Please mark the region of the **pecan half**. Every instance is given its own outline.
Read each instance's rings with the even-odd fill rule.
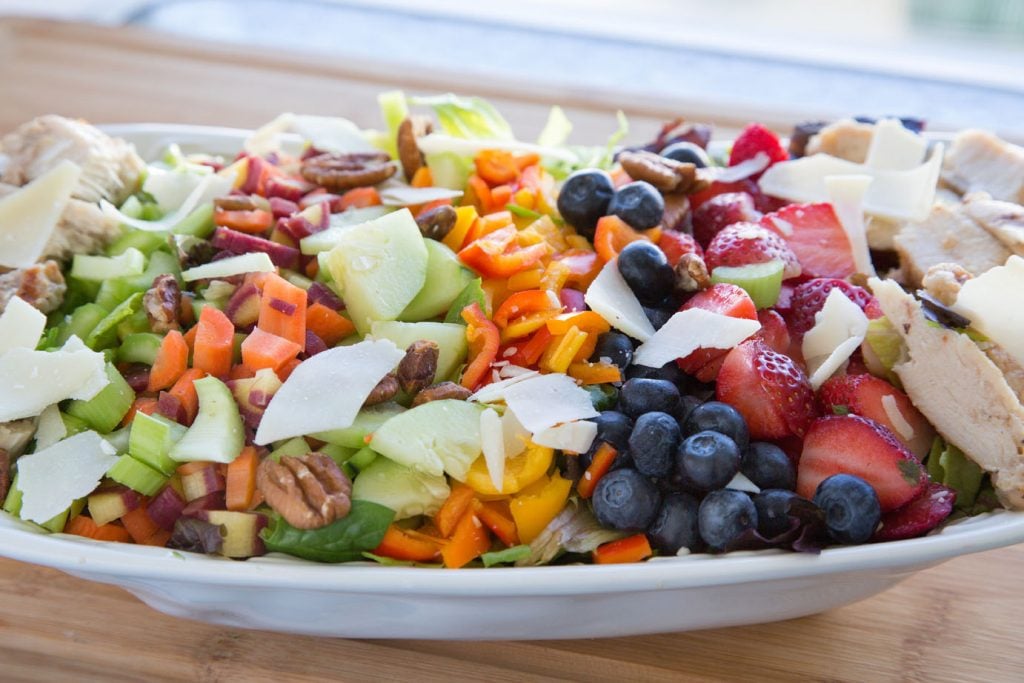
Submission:
[[[687,253],[682,256],[675,267],[677,289],[684,292],[693,292],[707,289],[712,285],[704,259],[693,253]]]
[[[8,451],[0,448],[0,500],[5,500],[8,492],[11,481],[10,471],[11,471],[12,460]]]
[[[442,205],[429,210],[417,216],[416,222],[423,236],[438,241],[443,240],[455,225],[458,215],[456,211],[452,206]]]
[[[458,400],[466,400],[471,396],[471,392],[463,386],[450,381],[445,381],[427,387],[417,393],[410,406],[415,407],[432,401],[449,399]]]
[[[389,401],[397,395],[400,389],[399,383],[394,373],[389,373],[382,378],[370,393],[364,402],[364,406],[370,406]]]
[[[432,383],[436,372],[439,354],[439,348],[437,343],[429,340],[418,340],[409,346],[396,371],[396,378],[402,390],[410,394],[414,394],[424,389]]]
[[[695,164],[681,162],[646,151],[630,151],[621,153],[618,158],[623,169],[631,178],[648,182],[663,193],[676,192],[684,194],[691,194],[706,187],[706,181],[699,177]]]
[[[301,174],[307,180],[322,186],[331,191],[343,191],[354,188],[375,185],[386,180],[396,173],[396,168],[387,153],[325,153],[303,160],[301,167]]]
[[[412,116],[403,120],[397,131],[397,146],[398,156],[406,179],[411,180],[416,172],[425,164],[424,157],[417,144],[417,138],[430,133],[432,129],[432,123],[428,118],[420,116]]]
[[[165,274],[156,277],[151,288],[144,293],[143,304],[151,328],[154,332],[162,334],[172,330],[180,329],[179,315],[181,308],[181,292],[177,281],[173,275]]]
[[[257,472],[257,486],[269,506],[277,512],[293,527],[306,530],[320,528],[346,516],[351,508],[351,482],[331,458],[319,452],[312,452],[300,457],[282,456],[280,463],[268,458],[261,463]]]

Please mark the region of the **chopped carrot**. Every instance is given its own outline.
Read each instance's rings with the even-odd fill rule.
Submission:
[[[361,187],[349,190],[343,194],[337,204],[337,211],[344,211],[350,208],[363,208],[382,204],[381,198],[376,188],[369,186],[367,187]]]
[[[304,349],[301,345],[267,332],[257,327],[246,338],[241,345],[242,360],[243,365],[255,371],[266,368],[278,371],[288,362],[296,357]]]
[[[143,544],[154,536],[157,532],[162,531],[148,514],[145,502],[138,507],[124,514],[120,519],[124,527],[136,543]]]
[[[252,210],[227,210],[217,209],[214,214],[214,221],[215,225],[251,234],[262,234],[272,227],[274,221],[273,214],[269,211],[260,209]]]
[[[458,568],[463,566],[488,550],[490,543],[487,529],[470,508],[462,516],[458,521],[450,539],[446,542],[441,551],[444,565],[450,568]]]
[[[177,467],[176,471],[178,475],[183,477],[203,470],[209,467],[212,467],[218,464],[211,461],[193,461],[189,462],[183,463]]]
[[[245,511],[251,507],[256,490],[256,474],[260,461],[256,448],[252,446],[246,446],[235,460],[228,464],[226,479],[226,506],[228,510],[237,511]]]
[[[508,547],[519,545],[519,538],[515,523],[508,509],[508,503],[504,501],[481,502],[474,500],[473,510],[481,522],[486,525],[497,538]]]
[[[590,465],[583,474],[577,485],[577,490],[581,498],[587,499],[591,497],[599,481],[610,469],[617,455],[616,449],[606,442],[600,445],[594,455]]]
[[[424,165],[417,169],[410,181],[410,185],[413,187],[422,188],[433,186],[433,182],[432,173],[429,167]]]
[[[307,277],[314,280],[316,279],[319,273],[319,260],[314,258],[309,260],[309,261],[304,268],[304,271]]]
[[[277,275],[269,274],[264,284],[257,327],[267,332],[301,345],[305,344],[307,301],[307,292]]]
[[[190,354],[194,352],[195,343],[195,339],[197,335],[198,331],[198,326],[192,326],[188,331],[184,333],[183,337],[188,347]]]
[[[616,258],[619,252],[629,243],[640,240],[650,240],[647,236],[635,230],[626,222],[614,215],[599,218],[594,237],[594,246],[597,253],[602,262],[606,263]]]
[[[232,380],[245,379],[255,377],[255,372],[251,369],[241,364],[237,364],[232,367],[229,377]]]
[[[177,398],[185,410],[187,420],[187,424],[191,424],[198,413],[198,396],[193,383],[196,379],[200,379],[206,376],[207,373],[197,367],[186,371],[168,392]]]
[[[619,367],[611,363],[598,362],[594,363],[588,362],[571,363],[568,369],[568,375],[585,385],[619,382],[623,380]]]
[[[452,534],[458,522],[471,507],[475,492],[470,487],[459,484],[453,487],[448,497],[434,516],[434,523],[443,537],[447,538]]]
[[[150,415],[157,411],[158,405],[158,399],[151,397],[139,397],[133,403],[128,412],[123,419],[121,423],[122,427],[130,425],[134,419],[135,415],[139,412]]]
[[[307,329],[317,335],[328,347],[332,347],[355,331],[355,326],[350,320],[322,303],[317,302],[308,307],[306,323]]]
[[[159,529],[146,539],[138,544],[143,545],[159,547],[165,547],[170,539],[172,532],[164,529]]]
[[[379,545],[373,550],[374,554],[399,560],[408,561],[426,562],[435,559],[440,552],[441,548],[438,542],[423,535],[414,535],[392,524],[387,529]]]
[[[593,560],[597,564],[632,563],[641,561],[653,555],[653,551],[645,534],[641,533],[600,545],[593,552]]]
[[[205,306],[201,312],[193,355],[193,366],[217,377],[228,377],[232,364],[235,326],[222,311],[211,306]]]
[[[182,333],[176,330],[171,330],[164,337],[157,355],[150,371],[147,388],[148,391],[157,391],[171,387],[185,371],[188,365],[189,347]]]
[[[294,358],[283,365],[276,373],[278,377],[282,382],[286,381],[295,369],[299,366],[301,362],[298,358]]]
[[[67,522],[62,533],[76,535],[97,540],[130,543],[133,538],[120,523],[114,522],[103,525],[98,525],[88,516],[79,514]]]

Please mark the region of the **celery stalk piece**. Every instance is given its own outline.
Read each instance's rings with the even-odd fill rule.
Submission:
[[[303,437],[295,437],[279,443],[279,445],[268,455],[272,460],[279,461],[281,457],[285,456],[298,457],[305,455],[311,452],[311,448]]]
[[[3,503],[2,510],[17,517],[20,513],[22,505],[23,493],[18,487],[18,475],[15,473],[6,497]]]
[[[148,365],[153,365],[162,343],[162,336],[149,332],[139,332],[126,335],[117,351],[117,361],[124,363],[142,363]]]
[[[107,434],[117,427],[127,413],[135,399],[135,393],[115,367],[109,363],[106,367],[106,373],[110,383],[94,397],[87,401],[76,400],[71,402],[67,409],[68,414],[81,420],[101,434]]]
[[[107,247],[107,256],[117,256],[122,254],[130,248],[136,249],[147,256],[168,244],[168,234],[161,232],[149,232],[126,228],[122,235]]]
[[[87,339],[95,327],[108,315],[109,311],[98,304],[92,303],[80,305],[61,325],[61,330],[57,338],[57,347],[61,346],[72,336],[76,336],[80,339]]]
[[[66,428],[66,432],[65,439],[79,433],[86,431],[90,428],[88,423],[81,419],[65,412],[61,412],[60,416]]]
[[[729,283],[739,286],[748,293],[758,309],[766,308],[775,304],[780,294],[784,265],[781,260],[773,260],[768,262],[734,267],[722,266],[715,268],[711,275],[712,283]]]
[[[378,94],[378,102],[387,130],[385,149],[392,158],[397,158],[397,131],[403,120],[409,116],[409,111],[407,102],[404,92],[397,90]]]
[[[167,481],[168,477],[130,455],[122,455],[107,473],[108,477],[144,495],[155,495]]]
[[[69,518],[79,514],[85,501],[78,500],[69,509],[61,512],[39,526],[53,533],[59,533],[63,530]],[[2,508],[6,512],[14,516],[19,516],[22,508],[23,493],[18,487],[18,476],[15,474]]]
[[[117,278],[103,281],[96,296],[95,303],[112,312],[116,308],[125,301],[135,294],[143,291],[147,288],[138,285],[128,278]]]
[[[207,461],[230,463],[240,454],[244,444],[244,433],[242,420],[236,403],[230,389],[221,381],[213,377],[205,377],[194,382],[199,401],[199,411],[195,420],[185,435],[170,451],[170,457],[178,462]]]
[[[180,264],[177,257],[163,250],[152,252],[149,258],[148,264],[144,272],[131,280],[132,284],[141,291],[145,290],[152,286],[153,281],[158,275],[171,274],[177,279],[180,286],[182,282]]]
[[[130,427],[124,427],[104,436],[104,440],[113,447],[117,454],[124,454],[128,452],[130,439]]]
[[[117,329],[120,324],[132,316],[141,305],[143,297],[142,292],[136,292],[127,299],[119,304],[105,317],[100,321],[85,339],[86,345],[95,350],[101,350],[109,347],[117,342]]]
[[[178,463],[169,457],[170,449],[188,432],[185,427],[160,416],[152,416],[138,412],[132,422],[128,447],[128,452],[135,458],[165,475],[172,475]]]
[[[198,207],[189,214],[176,225],[172,230],[173,233],[179,235],[190,235],[202,238],[207,238],[213,233],[215,226],[213,221],[214,207],[211,201]]]
[[[145,255],[136,248],[130,247],[119,255],[110,257],[75,254],[70,275],[81,280],[101,281],[121,277],[138,276],[145,270]]]

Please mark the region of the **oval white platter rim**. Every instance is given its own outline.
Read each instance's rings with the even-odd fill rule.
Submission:
[[[617,593],[726,585],[863,571],[913,569],[964,555],[1024,542],[1024,512],[999,511],[951,524],[938,533],[918,539],[827,549],[818,555],[771,551],[661,558],[638,564],[610,565],[580,565],[454,570],[357,564],[320,564],[274,554],[241,562],[157,548],[102,542],[61,534],[48,534],[0,511],[0,556],[87,575],[235,586],[285,588],[339,592],[418,595],[505,596],[581,595],[613,591]],[[106,132],[155,147],[177,141],[191,145],[242,142],[252,131],[237,128],[168,124],[131,123],[99,126]],[[144,156],[151,156],[160,150],[140,149]]]

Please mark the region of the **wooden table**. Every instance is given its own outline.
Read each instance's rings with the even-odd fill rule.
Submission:
[[[410,680],[660,680],[684,677],[698,680],[949,681],[1007,681],[1024,679],[1024,649],[1015,622],[1024,608],[1019,577],[1024,575],[1024,545],[955,560],[914,577],[880,596],[834,612],[784,623],[701,632],[603,640],[506,643],[329,640],[222,628],[161,616],[119,589],[87,583],[54,571],[0,559],[0,681],[127,680],[233,681]],[[375,93],[391,86],[421,91],[454,89],[492,96],[517,126],[539,128],[549,102],[568,102],[581,139],[600,139],[611,126],[614,97],[597,94],[533,92],[521,84],[462,84],[456,74],[437,74],[429,80],[368,64],[327,65],[323,59],[184,43],[131,30],[0,20],[0,132],[41,113],[56,112],[101,121],[157,121],[255,126],[283,110],[344,115],[362,122],[377,121]],[[697,102],[632,102],[627,110],[641,137],[661,119],[677,113],[713,119]],[[757,113],[733,112],[734,119],[718,119],[727,127]]]

